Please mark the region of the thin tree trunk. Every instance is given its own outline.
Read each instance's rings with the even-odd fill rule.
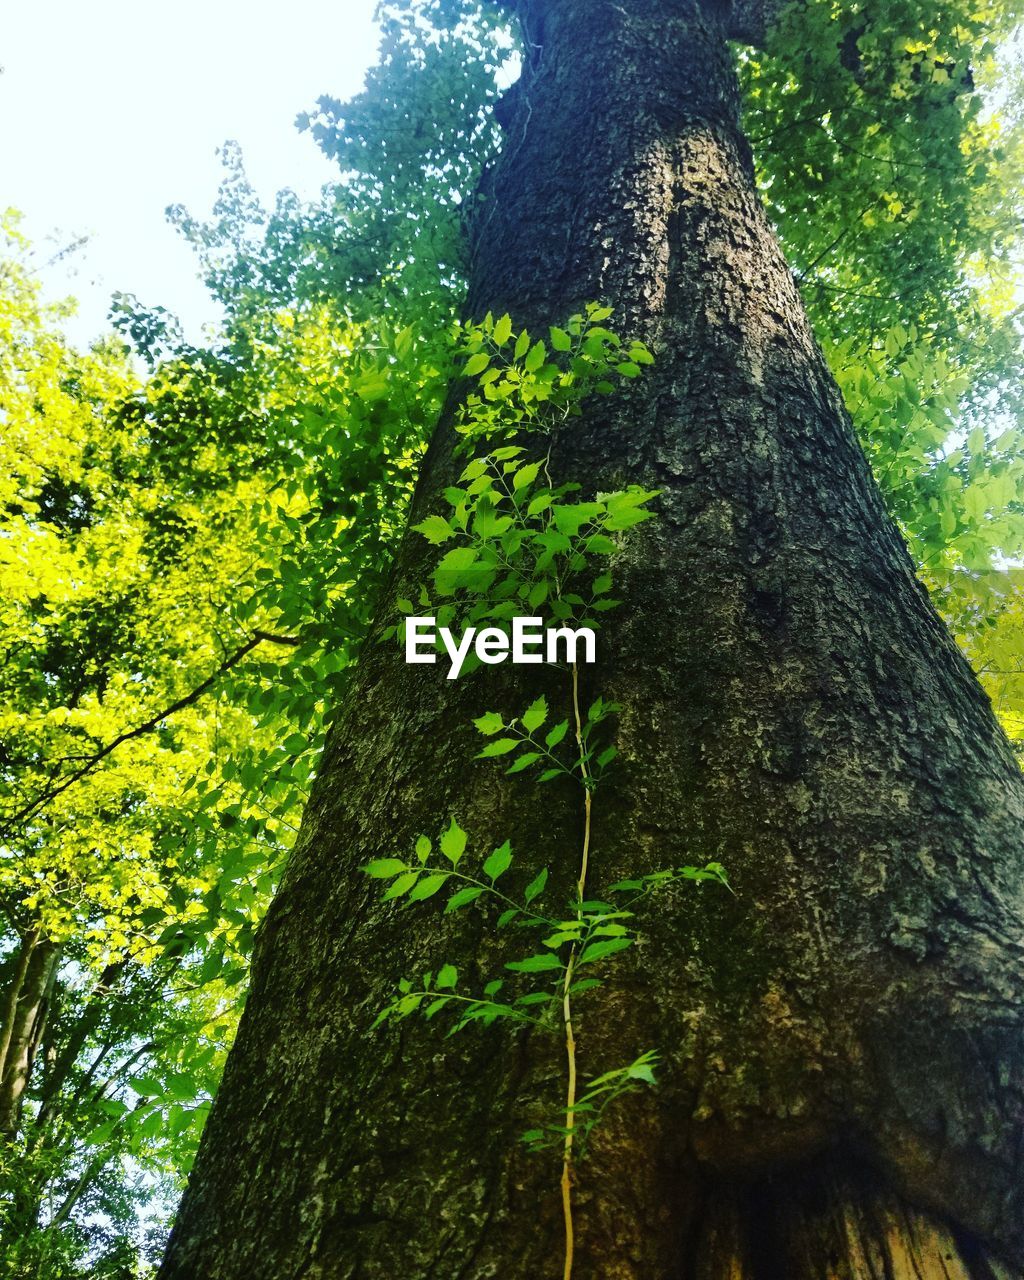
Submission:
[[[48,1003],[60,956],[60,945],[44,939],[36,940],[28,953],[14,1007],[0,1084],[0,1135],[12,1139],[19,1130],[23,1097],[31,1075],[34,1059],[45,1028]]]
[[[470,313],[509,311],[518,323],[541,327],[596,299],[615,305],[617,329],[652,341],[658,362],[627,398],[575,421],[556,445],[557,474],[600,489],[625,480],[662,490],[660,519],[642,527],[615,568],[623,607],[612,616],[584,691],[620,701],[622,768],[595,808],[590,883],[713,857],[726,863],[736,893],[678,894],[644,919],[644,942],[575,1028],[581,1071],[596,1074],[652,1047],[664,1054],[659,1092],[629,1099],[612,1116],[577,1179],[577,1276],[605,1280],[803,1280],[1017,1275],[1022,1263],[1022,779],[986,698],[928,601],[876,489],[759,202],[738,121],[736,78],[718,11],[689,0],[531,0],[521,5],[528,53],[522,79],[503,104],[504,151],[476,206]],[[508,837],[531,864],[553,863],[568,895],[582,819],[574,795],[499,778],[477,750],[468,718],[492,707],[515,715],[540,691],[565,699],[551,673],[495,668],[456,683],[382,645],[369,650],[331,740],[299,844],[258,942],[250,999],[163,1268],[161,1280],[556,1277],[562,1273],[558,1164],[525,1154],[515,1139],[559,1093],[557,1049],[490,1029],[445,1042],[432,1024],[370,1034],[367,1028],[400,977],[450,960],[489,975],[500,961],[474,918],[384,907],[356,869],[458,819],[481,849]],[[442,427],[428,456],[415,518],[430,510],[450,465],[451,433]],[[416,538],[401,552],[396,595],[425,574]]]
[[[38,937],[36,931],[30,931],[20,938],[16,951],[5,966],[9,973],[9,978],[4,993],[2,1018],[0,1018],[0,1080],[3,1076],[18,1016],[18,1006],[28,968]]]

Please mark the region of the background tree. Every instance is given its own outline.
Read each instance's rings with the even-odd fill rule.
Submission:
[[[116,338],[83,355],[70,351],[59,334],[60,309],[42,305],[16,225],[9,222],[2,294],[5,435],[0,556],[4,587],[0,632],[4,649],[0,821],[4,996],[0,1062],[0,1130],[4,1137],[0,1223],[4,1261],[12,1275],[114,1274],[147,1250],[142,1236],[167,1210],[186,1171],[233,1031],[254,930],[295,830],[322,738],[326,689],[344,677],[410,488],[411,464],[444,378],[411,330],[363,329],[327,307],[262,314],[258,328],[238,322],[215,351],[185,347],[167,317],[120,302],[119,321],[152,366],[141,379]],[[381,368],[405,362],[420,409],[399,414],[386,404]]]

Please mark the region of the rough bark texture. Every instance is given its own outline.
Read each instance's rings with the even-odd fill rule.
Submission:
[[[616,305],[616,327],[652,341],[658,362],[628,399],[576,423],[557,449],[558,470],[598,487],[630,480],[662,490],[660,519],[642,527],[615,568],[626,602],[608,626],[586,685],[622,703],[618,780],[597,798],[592,882],[713,856],[726,864],[737,894],[681,891],[645,919],[643,944],[583,1016],[578,1037],[583,1070],[597,1072],[655,1046],[666,1056],[660,1091],[621,1104],[579,1176],[577,1276],[607,1280],[794,1280],[1017,1276],[1024,1260],[1021,1208],[1022,780],[985,697],[930,605],[872,481],[753,186],[722,14],[687,0],[537,0],[523,6],[528,56],[522,80],[503,105],[506,144],[477,213],[470,311],[506,311],[531,327],[558,320],[591,298]],[[457,927],[428,907],[400,913],[381,906],[356,867],[440,829],[453,811],[481,845],[510,835],[521,854],[574,875],[580,816],[572,791],[538,793],[478,762],[469,717],[491,707],[517,713],[541,689],[564,699],[555,675],[500,668],[455,683],[378,645],[369,651],[330,745],[299,847],[259,940],[249,1005],[161,1274],[162,1280],[555,1277],[561,1274],[557,1163],[521,1154],[514,1137],[559,1096],[559,1048],[493,1030],[446,1042],[431,1025],[369,1035],[366,1028],[399,977],[449,958],[494,969],[493,944],[470,915]],[[418,505],[425,512],[449,463],[450,435],[442,429],[429,456]],[[401,555],[398,592],[423,568],[413,539]]]

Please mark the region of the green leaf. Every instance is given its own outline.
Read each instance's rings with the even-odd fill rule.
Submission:
[[[577,928],[570,930],[562,930],[543,939],[543,945],[556,950],[567,943],[574,943],[578,941],[580,930]]]
[[[624,949],[632,945],[632,938],[617,937],[589,944],[579,957],[578,965],[595,962]]]
[[[417,902],[426,900],[438,892],[449,879],[449,873],[437,873],[428,875],[422,877],[409,894],[409,902]]]
[[[522,740],[515,738],[501,738],[488,743],[475,758],[490,758],[503,755],[515,750]]]
[[[446,519],[439,515],[432,515],[413,527],[414,531],[418,532],[433,545],[440,545],[456,534]],[[407,612],[411,612],[411,607]]]
[[[483,887],[469,886],[458,891],[450,897],[445,907],[445,914],[454,912],[471,903],[481,896],[484,891]]]
[[[432,845],[428,837],[421,835],[416,839],[415,852],[418,859],[421,864],[425,862],[431,853]]]
[[[644,521],[653,518],[653,513],[639,508],[624,508],[618,511],[610,512],[603,526],[609,531],[616,532],[626,530]]]
[[[589,553],[610,555],[614,553],[616,549],[616,545],[612,539],[602,534],[593,534],[586,541],[585,548]]]
[[[548,870],[545,866],[536,876],[525,889],[524,896],[525,903],[529,905],[543,893],[547,883],[548,877]]]
[[[520,720],[524,730],[531,734],[542,726],[548,715],[548,708],[545,695],[540,695],[527,709]]]
[[[568,720],[564,720],[551,729],[545,738],[545,743],[548,748],[552,749],[561,743],[568,731],[569,724]]]
[[[514,491],[518,492],[528,487],[534,483],[540,471],[540,463],[531,463],[522,467],[517,470],[513,481],[513,487]]]
[[[420,871],[412,871],[398,877],[385,892],[382,896],[382,900],[393,900],[406,894],[416,883],[420,875]]]
[[[448,551],[436,567],[434,573],[435,589],[442,595],[451,595],[461,587],[475,586],[484,581],[487,568],[478,558],[477,549],[471,546],[461,546]]]
[[[556,326],[552,326],[550,330],[551,343],[554,350],[561,352],[569,351],[572,345],[572,341],[568,333]]]
[[[464,368],[464,375],[468,377],[472,377],[477,375],[487,368],[490,361],[489,355],[485,352],[480,352],[470,357]]]
[[[528,330],[522,330],[517,339],[514,350],[514,358],[519,361],[525,356],[529,349],[530,345],[530,340]]]
[[[518,757],[506,772],[506,775],[512,775],[524,771],[541,758],[541,752],[525,752]]]
[[[534,372],[540,368],[544,363],[546,356],[546,347],[543,341],[539,340],[531,349],[526,358],[524,366],[528,372]]]
[[[441,851],[451,862],[454,867],[465,851],[467,840],[466,832],[460,827],[453,817],[449,827],[442,835],[439,842]]]
[[[493,712],[487,712],[472,721],[472,722],[479,732],[488,736],[495,734],[504,728],[504,723],[503,718],[499,713]]]
[[[549,585],[546,580],[542,580],[535,583],[529,592],[528,597],[528,603],[531,609],[536,610],[547,598],[549,591]]]
[[[520,961],[506,962],[505,967],[516,972],[531,973],[555,970],[564,968],[562,961],[553,952],[547,952],[534,955]]]
[[[494,850],[483,864],[483,873],[494,883],[508,868],[512,861],[512,852],[510,843],[506,840],[503,844]]]
[[[603,513],[605,509],[603,503],[593,502],[581,502],[569,504],[555,504],[551,509],[558,531],[569,537],[577,536],[581,528]]]
[[[391,857],[374,860],[363,866],[362,871],[373,878],[390,878],[408,869],[408,864],[403,860]]]
[[[435,984],[436,989],[454,989],[457,983],[457,971],[456,967],[450,964],[444,964],[438,972]]]
[[[512,322],[509,315],[505,313],[496,323],[492,335],[493,340],[497,346],[503,346],[510,338],[512,331]]]

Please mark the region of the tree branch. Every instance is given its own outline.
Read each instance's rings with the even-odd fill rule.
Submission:
[[[261,643],[266,642],[296,647],[302,640],[298,637],[274,635],[258,630],[250,639],[231,654],[210,675],[188,694],[176,700],[163,710],[140,725],[119,735],[90,757],[58,785],[50,788],[5,820],[3,829],[8,832],[92,771],[98,764],[124,743],[154,731],[170,716],[195,703],[224,675]]]

